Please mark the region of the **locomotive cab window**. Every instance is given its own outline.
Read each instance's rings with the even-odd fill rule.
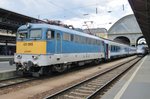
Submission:
[[[54,31],[50,30],[48,30],[47,33],[47,39],[54,39]]]
[[[32,39],[36,38],[34,39],[38,38],[42,38],[42,30],[38,29],[40,30],[31,30],[30,33],[30,38],[34,38]]]
[[[24,39],[28,38],[28,34],[27,31],[19,31],[17,35],[17,39]]]

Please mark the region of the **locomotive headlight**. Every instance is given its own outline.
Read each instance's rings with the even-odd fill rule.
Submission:
[[[23,57],[21,55],[17,55],[16,57],[17,59],[21,59]]]
[[[33,59],[36,60],[40,57],[37,56],[32,56]]]

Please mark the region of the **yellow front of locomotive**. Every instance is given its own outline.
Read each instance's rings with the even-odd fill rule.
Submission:
[[[16,53],[19,54],[38,54],[36,55],[41,54],[46,54],[46,41],[17,41],[16,44]]]
[[[31,25],[24,25],[19,28],[17,34],[16,48],[16,52],[14,57],[14,61],[16,65],[17,70],[30,71],[34,71],[33,68],[44,66],[48,65],[46,61],[47,60],[46,51],[46,42],[44,32],[45,31],[41,26],[32,24],[33,25],[29,24]]]

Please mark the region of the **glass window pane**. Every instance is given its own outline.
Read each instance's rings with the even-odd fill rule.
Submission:
[[[63,36],[63,40],[71,41],[71,35],[70,34],[64,33]]]
[[[42,36],[42,31],[40,30],[31,30],[30,33],[30,38],[41,38]]]
[[[60,37],[60,34],[58,32],[57,34],[57,38],[59,41]]]
[[[51,31],[48,31],[47,34],[47,39],[51,39]]]
[[[48,30],[47,33],[47,39],[54,39],[54,31],[50,30]]]
[[[28,34],[27,31],[19,31],[17,35],[17,39],[24,39],[28,38]]]
[[[71,41],[74,41],[74,36],[75,35],[71,34]]]

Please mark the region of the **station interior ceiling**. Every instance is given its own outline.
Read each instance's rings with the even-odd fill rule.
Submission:
[[[31,23],[32,21],[32,23],[43,22],[43,21],[38,19],[27,16],[14,12],[1,8],[0,9],[0,33],[4,33],[4,34],[8,33],[7,34],[11,33],[12,35],[15,34],[16,34],[17,30],[18,27],[22,25],[27,23]],[[6,35],[8,36],[4,35],[0,35],[0,43],[15,43],[16,39],[16,37],[14,36],[10,36]],[[5,30],[7,31],[3,32],[1,31]],[[9,32],[10,31],[12,32]]]
[[[29,22],[32,23],[30,22],[35,23],[41,21],[41,20],[34,18],[24,15],[14,12],[1,8],[0,9],[0,29],[12,30],[12,31],[16,32],[18,27],[21,25],[25,24]]]
[[[134,13],[138,23],[139,23],[139,25],[146,40],[147,44],[149,47],[150,49],[150,0],[128,0]]]

